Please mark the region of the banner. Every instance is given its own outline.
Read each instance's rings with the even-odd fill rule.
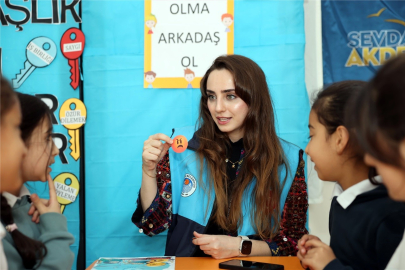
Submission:
[[[394,56],[405,52],[405,1],[334,1],[328,0],[322,2],[322,24],[323,46],[324,82],[326,84],[343,80],[367,80],[371,78],[379,67],[390,58]]]
[[[148,31],[145,21],[145,9],[148,1],[85,1],[83,5],[83,31],[86,35],[86,47],[83,58],[84,78],[84,99],[87,107],[88,121],[86,125],[86,250],[87,266],[102,256],[116,257],[125,257],[162,256],[165,250],[166,232],[152,237],[145,236],[131,221],[142,180],[142,152],[144,141],[153,134],[162,133],[170,136],[173,128],[196,125],[200,98],[200,90],[183,89],[188,83],[180,73],[181,88],[158,89],[155,81],[152,88],[145,88],[145,61],[144,38]],[[277,135],[305,149],[308,139],[308,128],[309,102],[305,86],[304,55],[305,42],[303,1],[257,1],[247,0],[234,2],[235,25],[231,29],[234,33],[234,53],[243,55],[252,59],[262,68],[267,78],[277,117]],[[151,28],[153,39],[164,25],[156,12],[157,23]],[[215,21],[221,31],[225,31],[225,27],[217,15]],[[209,9],[212,1],[206,1]],[[168,55],[179,51],[167,51]],[[175,63],[167,68],[174,69]],[[180,65],[180,72],[185,69]],[[200,3],[200,14],[203,7]]]
[[[52,137],[59,150],[59,155],[52,166],[51,176],[54,181],[58,200],[61,205],[61,212],[67,217],[68,229],[75,237],[75,241],[71,248],[75,255],[75,259],[72,269],[76,269],[79,252],[80,236],[80,213],[79,208],[81,197],[81,187],[80,149],[84,147],[80,142],[80,127],[85,124],[85,105],[80,99],[80,80],[79,59],[84,49],[84,35],[79,28],[81,23],[80,8],[80,0],[65,1],[5,0],[0,0],[1,37],[0,42],[1,51],[0,62],[2,75],[10,80],[16,91],[37,96],[47,104],[52,113],[53,132]],[[50,198],[47,183],[29,181],[26,185],[31,193],[36,193],[42,198]],[[81,115],[80,124],[72,121]]]
[[[156,81],[148,82],[145,77],[145,36],[158,39],[160,31],[164,31],[167,43],[167,34],[162,13],[152,13],[156,19],[145,20],[145,12],[148,2],[143,0],[97,1],[63,0],[54,1],[16,0],[1,0],[1,51],[2,71],[5,76],[16,83],[19,91],[40,96],[51,108],[54,127],[54,140],[61,152],[53,168],[52,175],[69,229],[77,239],[72,249],[79,258],[85,254],[87,267],[100,257],[127,257],[160,256],[164,254],[167,233],[149,237],[143,234],[131,221],[141,184],[143,143],[151,134],[162,133],[170,135],[173,128],[196,125],[201,91],[187,89],[189,83],[184,72],[187,67],[195,73],[191,86],[198,89],[198,77],[203,76],[205,59],[198,58],[204,53],[198,49],[182,54],[184,48],[177,44],[173,52],[168,49],[167,53],[180,58],[154,71],[153,45],[151,52],[151,70],[156,73]],[[305,40],[303,0],[285,1],[238,0],[231,9],[232,1],[217,1],[224,6],[213,15],[212,22],[218,30],[207,25],[203,32],[196,28],[185,29],[191,33],[200,32],[209,45],[215,48],[215,31],[220,32],[221,42],[227,37],[226,45],[222,44],[224,50],[221,54],[231,52],[249,57],[262,68],[266,76],[275,110],[277,134],[282,138],[295,144],[304,149],[308,140],[308,128],[309,102],[305,86],[304,57]],[[186,3],[200,3],[198,15],[196,5],[190,6],[195,14],[182,14],[181,1],[162,1],[177,5],[172,7],[173,16],[206,16],[214,1],[189,1]],[[173,75],[182,83],[175,88],[159,89],[158,79],[171,80]],[[34,183],[30,189],[43,195],[48,192],[42,183]],[[79,227],[84,221],[78,206],[85,200],[85,228]],[[190,58],[190,67],[181,66],[181,59],[186,56]],[[23,68],[30,76],[18,76]],[[85,243],[85,249],[78,252],[78,246]],[[202,69],[192,69],[193,55],[195,65]],[[79,239],[85,229],[86,239]],[[149,1],[153,12],[155,1]],[[212,43],[207,36],[209,31]]]

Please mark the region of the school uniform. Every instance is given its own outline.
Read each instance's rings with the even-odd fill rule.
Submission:
[[[28,215],[31,204],[29,198],[29,192],[27,188],[23,186],[18,197],[6,192],[2,194],[7,200],[8,204],[12,207],[12,214],[19,231],[28,237],[41,242],[47,247],[47,253],[40,266],[36,265],[36,269],[44,270],[49,269],[71,269],[74,261],[74,255],[69,246],[74,243],[74,238],[72,234],[67,231],[67,220],[65,216],[59,213],[46,213],[40,216],[40,221],[38,224],[32,221],[32,216]],[[9,269],[24,269],[23,262],[21,257],[15,247],[11,234],[8,231],[2,241]],[[4,226],[8,226],[2,221]]]
[[[1,223],[0,226],[0,270],[6,270],[8,269],[7,264],[6,256],[5,255],[3,246],[2,241],[2,240],[5,236],[6,235],[6,231],[3,225]]]
[[[326,270],[349,269],[385,269],[388,263],[402,239],[405,228],[405,204],[401,202],[397,202],[389,198],[386,187],[382,185],[376,186],[366,179],[343,191],[339,184],[335,185],[334,195],[331,206],[329,221],[329,229],[331,237],[330,245],[337,259],[330,262],[324,269]],[[381,178],[377,177],[377,181],[381,182]]]
[[[157,166],[157,176],[158,190],[156,196],[151,205],[146,211],[142,210],[139,196],[137,208],[132,217],[132,222],[140,228],[140,232],[152,236],[169,229],[167,240],[165,255],[186,257],[203,255],[192,242],[193,230],[200,233],[215,232],[219,234],[235,236],[244,235],[252,239],[259,239],[250,221],[251,211],[250,198],[255,179],[248,187],[243,196],[242,208],[244,220],[243,225],[237,232],[225,232],[218,227],[211,218],[212,214],[215,209],[215,191],[211,191],[211,198],[208,198],[204,189],[199,186],[200,182],[196,180],[199,175],[199,163],[195,152],[199,145],[198,137],[191,128],[176,129],[175,133],[186,136],[189,142],[187,150],[180,154],[174,153],[171,148],[168,153]],[[280,200],[280,210],[281,216],[279,233],[272,239],[265,239],[273,256],[279,256],[296,255],[298,239],[307,233],[306,224],[306,214],[308,205],[304,170],[303,151],[290,143],[279,140],[289,161],[291,171],[287,173],[286,183],[283,188]],[[281,165],[279,171],[280,182],[284,179],[286,172]],[[244,152],[242,148],[240,157],[243,158]],[[203,174],[203,184],[206,181]],[[236,143],[233,147],[238,147]]]
[[[386,269],[389,270],[401,270],[405,269],[405,232],[401,242],[397,248],[394,254],[390,260],[388,264]]]

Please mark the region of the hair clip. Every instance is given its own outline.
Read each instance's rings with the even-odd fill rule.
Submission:
[[[7,225],[5,228],[7,231],[11,233],[12,232],[17,229],[19,228],[17,226],[14,222],[13,224]]]

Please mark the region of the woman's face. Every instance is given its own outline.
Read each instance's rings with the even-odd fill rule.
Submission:
[[[225,69],[211,71],[207,81],[207,92],[208,98],[207,103],[211,116],[221,132],[227,133],[231,141],[235,142],[244,137],[244,131],[243,124],[248,112],[248,106],[241,98],[236,95],[233,75]]]
[[[397,167],[380,161],[368,154],[366,154],[364,159],[366,164],[376,168],[379,175],[381,175],[384,185],[387,187],[389,195],[392,199],[405,202],[405,169]]]
[[[29,181],[40,181],[45,182],[51,170],[49,166],[55,162],[55,156],[59,155],[59,150],[54,143],[51,136],[51,126],[50,122],[48,118],[44,118],[36,128],[35,128],[27,142],[28,151],[26,156],[23,161],[23,176],[24,182]]]
[[[1,123],[1,163],[1,177],[0,192],[8,192],[17,195],[23,183],[22,170],[22,161],[27,152],[26,146],[21,138],[20,126],[22,117],[19,103],[17,99],[13,106],[6,114],[2,116]]]

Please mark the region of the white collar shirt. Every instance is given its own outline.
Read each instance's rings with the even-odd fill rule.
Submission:
[[[20,190],[18,197],[12,194],[7,192],[3,192],[2,195],[6,198],[7,202],[10,206],[11,207],[13,207],[17,201],[17,200],[26,195],[30,195],[30,193],[28,189],[27,189],[25,185],[23,185]]]
[[[336,184],[333,191],[333,197],[337,196],[337,201],[342,207],[342,208],[346,209],[351,205],[358,195],[360,195],[364,193],[372,190],[378,187],[378,186],[371,183],[369,179],[366,179],[350,187],[345,190],[344,191],[340,185],[341,184],[336,183]],[[380,176],[376,176],[375,179],[378,183],[382,183],[382,180]]]
[[[2,224],[0,222],[0,270],[6,270],[8,269],[6,256],[5,255],[2,243],[2,239],[6,236],[6,231]]]

